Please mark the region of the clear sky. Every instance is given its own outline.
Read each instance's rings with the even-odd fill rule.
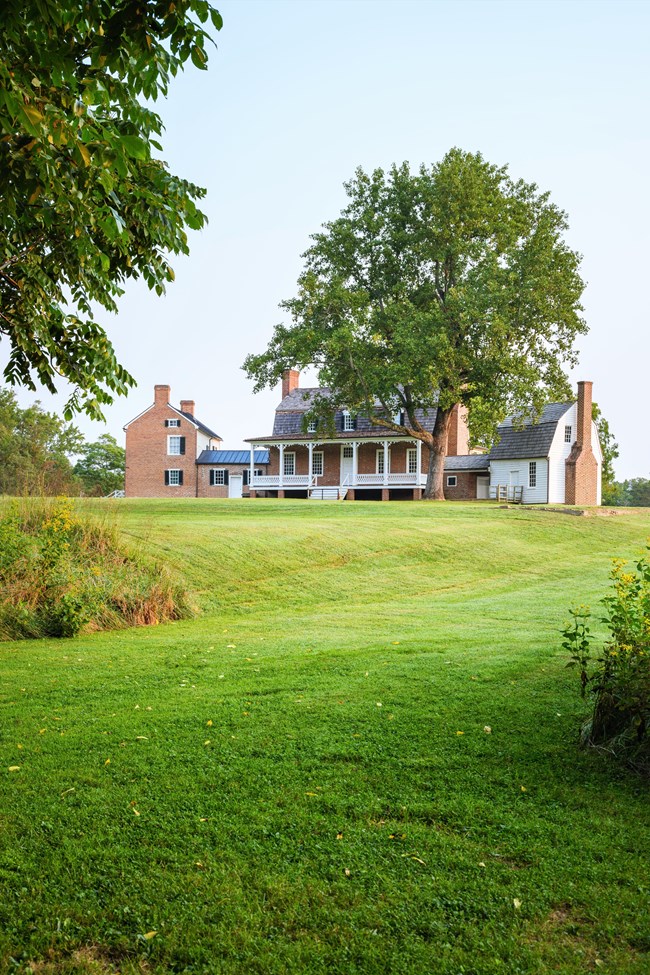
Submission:
[[[173,85],[170,98],[158,107],[165,121],[164,155],[173,171],[207,188],[208,229],[190,236],[191,256],[175,261],[176,281],[161,299],[141,285],[132,286],[121,301],[119,315],[102,317],[122,361],[138,381],[138,387],[106,411],[108,430],[123,442],[123,425],[153,402],[153,384],[171,384],[173,403],[194,398],[198,417],[222,436],[226,448],[238,448],[245,438],[270,433],[278,391],[256,395],[240,366],[248,353],[263,351],[281,314],[277,303],[292,295],[310,234],[339,213],[346,200],[342,185],[360,164],[367,169],[408,161],[413,167],[438,161],[452,145],[482,153],[492,164],[507,164],[513,177],[535,182],[570,216],[569,244],[583,254],[584,304],[590,332],[579,340],[580,363],[571,380],[593,379],[595,396],[620,446],[617,477],[650,476],[649,396],[650,334],[647,298],[650,214],[648,183],[650,4],[641,0],[400,0],[225,0],[219,5],[224,21],[207,73],[190,68]],[[82,418],[77,422],[90,440],[107,428]],[[39,395],[48,410],[64,401]],[[20,393],[23,405],[36,397]]]

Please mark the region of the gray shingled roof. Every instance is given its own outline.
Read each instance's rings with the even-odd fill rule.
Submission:
[[[537,422],[527,417],[522,428],[516,428],[516,417],[508,417],[498,428],[498,438],[489,455],[490,459],[506,459],[547,457],[559,422],[573,404],[570,403],[552,403],[545,406]]]
[[[250,465],[250,451],[244,450],[203,450],[197,459],[197,464],[221,465],[237,464]],[[269,461],[269,450],[256,450],[254,453],[254,464],[259,465],[268,465]]]
[[[276,410],[273,433],[264,437],[248,438],[252,442],[271,440],[312,441],[316,435],[307,433],[304,428],[304,414],[310,410],[316,397],[327,397],[331,391],[325,387],[315,388],[297,388],[284,397]],[[373,438],[399,437],[400,435],[386,428],[372,423],[367,417],[360,414],[356,419],[356,428],[352,431],[343,431],[343,410],[336,410],[334,417],[334,437],[338,439]],[[416,410],[416,418],[425,428],[432,431],[435,421],[436,409],[426,411]],[[332,434],[325,428],[319,433],[323,439],[332,439]]]
[[[479,472],[483,471],[488,472],[490,459],[488,455],[468,455],[448,456],[445,458],[444,471],[472,471]]]
[[[208,435],[209,437],[221,440],[223,439],[216,433],[206,426],[193,415],[184,411],[178,410],[176,411],[179,413],[191,422],[197,425],[201,431]]]

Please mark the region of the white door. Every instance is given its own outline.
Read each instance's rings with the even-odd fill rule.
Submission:
[[[341,484],[352,482],[353,466],[353,446],[342,446],[341,451]]]
[[[489,499],[489,488],[490,480],[489,476],[477,476],[477,499],[485,500]]]
[[[511,470],[509,473],[509,486],[514,487],[519,486],[520,482],[519,478],[520,474],[520,470]]]
[[[241,498],[243,491],[243,474],[231,474],[229,475],[228,496],[230,498]]]

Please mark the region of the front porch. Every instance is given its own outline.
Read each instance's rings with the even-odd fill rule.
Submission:
[[[270,457],[269,472],[263,475],[256,473],[251,462],[250,487],[254,493],[277,492],[278,497],[297,494],[309,497],[338,497],[354,498],[357,492],[381,492],[382,499],[387,499],[397,491],[409,492],[410,496],[420,498],[426,483],[426,473],[422,469],[422,445],[420,441],[410,441],[403,439],[336,441],[280,441],[251,444],[251,458],[255,449],[269,449]]]

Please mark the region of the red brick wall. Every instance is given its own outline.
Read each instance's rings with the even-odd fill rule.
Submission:
[[[565,503],[569,505],[595,506],[598,502],[598,464],[593,452],[591,440],[592,428],[592,382],[578,382],[578,401],[576,441],[573,445],[571,452],[565,463]]]
[[[127,497],[194,497],[197,493],[197,468],[195,463],[197,454],[197,441],[196,428],[168,406],[169,387],[156,387],[156,403],[141,416],[130,423],[126,430],[126,463],[125,492]],[[168,435],[180,435],[186,438],[185,455],[167,455]],[[183,470],[183,486],[165,486],[164,475],[167,469]],[[180,419],[180,427],[167,428],[163,422],[167,419]]]
[[[204,497],[221,498],[228,497],[229,489],[229,485],[210,485],[210,470],[215,469],[227,469],[232,474],[243,474],[244,471],[250,470],[250,465],[248,464],[232,464],[222,465],[218,464],[210,465],[203,464],[197,465],[198,475],[198,497]],[[246,484],[243,488],[244,497],[248,494],[248,487]],[[254,468],[265,470],[264,466],[257,464]]]
[[[445,500],[475,500],[477,496],[477,476],[475,472],[461,471],[456,472],[445,472],[443,481]],[[456,476],[456,486],[449,486],[447,482],[449,476]]]

